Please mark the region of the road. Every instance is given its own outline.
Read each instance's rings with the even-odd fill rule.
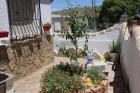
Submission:
[[[115,41],[117,42],[119,36],[119,32],[118,30],[114,28],[111,32],[106,32],[102,34],[99,34],[95,36],[89,36],[89,40],[88,45],[89,49],[93,49],[93,51],[96,51],[100,53],[101,54],[103,54],[107,51],[109,51],[109,48],[114,40]],[[54,41],[53,47],[55,52],[57,53],[59,49],[60,48],[55,46],[57,45],[62,46],[65,46],[69,48],[73,47],[71,43],[70,44],[70,40],[65,40],[65,39],[61,37],[56,35],[55,37],[54,35],[54,39],[53,43]],[[79,48],[80,46],[81,48],[84,44],[84,38],[80,38],[78,41]]]

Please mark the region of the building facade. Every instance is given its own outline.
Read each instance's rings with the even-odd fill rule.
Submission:
[[[0,27],[0,71],[11,73],[15,75],[17,79],[22,77],[35,71],[40,68],[46,64],[53,62],[53,49],[52,38],[50,37],[51,33],[51,30],[46,33],[42,28],[43,24],[48,23],[46,22],[51,22],[51,6],[50,4],[54,1],[52,0],[0,0]],[[8,36],[3,34],[3,32],[8,32]]]

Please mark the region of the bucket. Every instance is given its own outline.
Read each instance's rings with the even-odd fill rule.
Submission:
[[[93,57],[93,53],[87,53],[87,64],[93,64],[93,60],[94,58]]]

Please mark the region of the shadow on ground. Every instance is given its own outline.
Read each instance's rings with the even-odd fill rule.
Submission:
[[[113,88],[113,93],[130,93],[129,90],[130,89],[126,86],[124,81],[122,72],[120,62],[116,63],[118,64],[115,64],[115,66],[111,67],[116,69],[113,69],[115,74],[113,82],[110,82],[110,86],[114,87]]]

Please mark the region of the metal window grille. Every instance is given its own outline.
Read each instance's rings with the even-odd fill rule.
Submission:
[[[12,40],[21,40],[29,38],[35,37],[41,34],[42,32],[41,21],[40,4],[40,0],[6,0],[8,1],[8,5],[9,17],[11,33],[10,36]]]

